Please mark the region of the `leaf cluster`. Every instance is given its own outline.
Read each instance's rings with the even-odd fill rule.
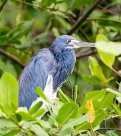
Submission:
[[[42,101],[40,101],[28,110],[27,109],[26,107],[18,107],[18,85],[17,81],[14,76],[8,73],[4,73],[1,78],[0,81],[0,134],[6,136],[15,135],[15,136],[19,135],[23,136],[23,134],[33,136],[31,135],[46,136],[69,136],[73,135],[74,136],[87,134],[88,135],[92,135],[92,133],[96,135],[102,134],[99,130],[101,129],[101,124],[106,120],[110,118],[120,117],[121,115],[121,111],[119,105],[121,101],[121,93],[109,88],[90,92],[87,93],[81,105],[77,104],[77,97],[76,96],[77,90],[75,91],[74,100],[69,97],[61,91],[61,89],[58,90],[58,94],[59,98],[58,100],[50,100],[46,97],[41,89],[42,88],[37,87],[36,90],[37,94],[45,101],[46,101],[46,105],[44,107]],[[113,102],[115,98],[117,101]],[[120,87],[119,90],[120,92]]]

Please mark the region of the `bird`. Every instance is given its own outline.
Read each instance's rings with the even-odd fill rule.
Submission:
[[[57,88],[61,86],[64,81],[70,76],[74,68],[76,60],[76,57],[74,49],[76,48],[87,47],[95,47],[95,45],[94,43],[82,42],[77,40],[73,37],[68,35],[61,35],[55,39],[49,48],[45,48],[41,49],[33,56],[25,67],[19,78],[19,106],[21,107],[25,107],[28,109],[31,107],[33,102],[38,99],[38,96],[35,91],[36,87],[41,87],[44,91],[45,95],[46,95],[52,99],[55,95],[56,97],[56,92]]]

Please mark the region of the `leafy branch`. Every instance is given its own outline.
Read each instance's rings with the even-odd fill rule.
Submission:
[[[84,15],[78,18],[78,19],[72,27],[70,31],[69,30],[68,34],[72,34],[73,33],[77,30],[81,23],[82,24],[86,19],[92,12],[97,6],[99,4],[104,0],[97,0],[85,13]]]
[[[45,7],[40,7],[40,5],[38,4],[32,4],[28,2],[19,0],[17,0],[17,2],[28,5],[28,6],[32,6],[39,9],[44,10],[42,9],[48,10],[52,12],[58,11],[59,12],[62,14],[63,14],[67,17],[70,18],[70,15],[67,13],[63,11],[58,9],[59,8],[52,8],[48,7],[44,8]]]
[[[8,0],[5,0],[0,7],[0,13],[2,11],[4,7]]]
[[[24,68],[25,65],[15,56],[11,54],[10,53],[5,51],[1,49],[0,50],[0,54],[4,55],[5,56],[9,59],[13,61],[17,64],[22,68]]]

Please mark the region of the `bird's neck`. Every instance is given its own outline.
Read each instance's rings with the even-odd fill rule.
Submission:
[[[69,49],[62,51],[60,51],[54,50],[50,48],[51,51],[54,56],[55,60],[56,58],[57,63],[61,64],[61,66],[62,66],[69,70],[68,73],[69,71],[69,75],[72,70],[75,64],[76,59],[75,55],[74,50],[67,50]]]
[[[53,77],[53,82],[54,90],[55,90],[68,78],[71,74],[75,64],[76,59],[75,54],[73,50],[66,50],[62,52],[58,52],[54,53],[52,49],[52,54],[53,54],[55,59],[56,59],[57,64],[56,71],[54,68],[54,72],[53,70],[52,74],[54,78]]]

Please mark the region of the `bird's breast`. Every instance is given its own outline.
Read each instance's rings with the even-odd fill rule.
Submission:
[[[73,50],[71,50],[69,54],[68,52],[66,56],[65,54],[64,61],[65,68],[67,69],[69,76],[72,72],[73,68],[74,68],[76,59],[75,54]]]
[[[73,70],[75,63],[76,59],[75,55],[73,51],[72,52],[68,51],[70,52],[65,52],[61,55],[63,55],[60,62],[58,62],[58,64],[56,68],[56,70],[53,74],[53,82],[54,90],[55,90],[68,78],[71,74]]]

